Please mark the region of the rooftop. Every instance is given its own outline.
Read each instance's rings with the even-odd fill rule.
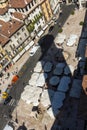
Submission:
[[[0,35],[0,45],[3,46],[8,42],[9,38],[4,36],[1,34]]]
[[[9,1],[10,7],[17,8],[24,8],[27,4],[31,2],[33,0],[21,0],[21,3],[20,0],[11,0]]]
[[[26,15],[23,14],[19,12],[15,12],[11,14],[13,15],[13,16],[18,19],[23,20],[26,18]]]
[[[12,19],[8,22],[5,22],[1,20],[0,21],[1,28],[0,29],[0,33],[8,37],[12,37],[10,36],[17,31],[17,30],[23,26],[23,23],[18,21],[14,19]]]
[[[4,15],[8,10],[8,6],[7,6],[3,8],[0,8],[0,15]]]

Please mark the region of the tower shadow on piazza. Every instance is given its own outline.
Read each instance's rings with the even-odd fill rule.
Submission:
[[[40,57],[36,64],[34,65],[30,76],[25,84],[20,84],[20,82],[17,83],[22,87],[18,88],[17,86],[17,89],[20,89],[22,93],[21,98],[25,92],[22,91],[26,90],[27,94],[25,94],[24,101],[28,103],[29,105],[32,101],[33,103],[32,112],[38,111],[37,112],[35,116],[35,121],[39,121],[38,125],[42,128],[44,127],[45,130],[59,130],[57,129],[65,130],[63,129],[71,130],[80,129],[80,126],[84,128],[84,122],[82,119],[78,118],[78,109],[80,96],[82,89],[82,79],[83,73],[80,73],[83,71],[81,71],[84,65],[84,61],[83,60],[79,60],[76,68],[73,67],[72,63],[70,64],[69,65],[67,61],[71,58],[69,53],[68,52],[69,47],[68,46],[66,52],[63,45],[64,44],[66,44],[66,39],[63,44],[62,44],[55,42],[55,38],[51,33],[48,34],[43,36],[38,42],[40,46],[40,50],[37,51],[39,57]],[[28,65],[32,63],[33,63],[35,59],[36,61],[37,55],[36,53],[36,57],[32,57],[32,59],[30,58]],[[28,72],[27,73],[27,69],[24,75],[23,80],[25,80]],[[20,95],[18,96],[19,91],[17,90],[16,91],[16,95],[20,100]],[[79,58],[77,56],[73,58],[73,62],[75,62],[75,58]],[[28,100],[26,99],[26,95],[28,95]],[[20,76],[19,81],[22,80]]]
[[[72,127],[74,122],[72,118],[71,120],[68,118],[73,117],[70,115],[73,115],[72,108],[73,110],[73,106],[76,101],[72,98],[73,92],[72,88],[73,74],[77,72],[75,72],[74,73],[73,68],[71,65],[67,64],[67,61],[70,57],[69,53],[65,51],[64,50],[62,45],[57,43],[55,43],[53,35],[49,34],[43,37],[42,38],[40,42],[39,40],[40,47],[41,45],[41,50],[43,53],[44,54],[38,62],[34,70],[35,72],[38,65],[39,67],[41,63],[41,65],[42,70],[39,73],[40,75],[37,81],[36,86],[42,88],[42,90],[39,96],[39,100],[40,104],[39,113],[44,113],[44,109],[41,108],[45,108],[46,112],[48,116],[48,120],[50,120],[51,118],[53,124],[51,127],[49,125],[49,121],[46,125],[48,129],[50,127],[50,129],[51,130],[55,130],[61,128],[67,128],[67,129]],[[76,79],[77,85],[79,81]],[[72,122],[72,125],[69,124]],[[67,123],[64,123],[65,122]]]
[[[40,46],[40,50],[41,56],[37,63],[35,64],[31,78],[28,83],[29,83],[29,87],[32,86],[34,87],[32,89],[36,88],[35,89],[33,92],[36,93],[32,96],[35,97],[32,99],[33,105],[32,111],[37,111],[36,117],[39,121],[40,123],[39,125],[43,127],[44,127],[45,130],[49,129],[50,130],[55,130],[62,129],[73,130],[77,129],[77,130],[81,127],[84,127],[84,121],[79,118],[78,117],[78,108],[80,96],[82,89],[82,76],[81,72],[83,61],[81,60],[78,61],[78,64],[76,68],[74,68],[72,64],[73,63],[69,64],[66,62],[71,58],[69,53],[68,52],[69,47],[67,47],[67,51],[66,52],[62,44],[55,42],[55,37],[51,34],[53,33],[49,33],[41,38],[38,42]],[[79,58],[77,56],[75,57],[73,57],[73,62],[75,62],[75,58]],[[66,40],[65,40],[63,44],[66,44]],[[33,90],[28,90],[31,91]],[[33,94],[32,92],[30,93]],[[30,102],[29,100],[28,103]]]

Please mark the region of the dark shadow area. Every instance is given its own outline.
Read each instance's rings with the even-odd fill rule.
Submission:
[[[62,14],[59,18],[57,22],[62,24],[61,25],[61,27],[59,24],[55,25],[53,29],[50,34],[48,34],[42,37],[38,42],[40,46],[40,47],[34,56],[29,58],[29,59],[23,67],[19,73],[19,78],[18,82],[14,85],[10,93],[14,99],[15,98],[18,102],[19,98],[20,100],[21,94],[24,90],[24,88],[28,83],[29,85],[29,80],[34,72],[34,66],[35,68],[37,62],[41,62],[42,66],[42,72],[38,73],[40,74],[42,73],[44,74],[45,84],[42,86],[36,86],[42,88],[42,92],[39,98],[40,103],[42,104],[42,102],[41,100],[45,91],[48,93],[50,102],[47,107],[46,112],[50,113],[51,114],[47,114],[51,117],[47,120],[51,120],[52,117],[53,122],[51,127],[50,130],[60,130],[58,129],[65,130],[75,130],[75,128],[78,130],[79,130],[79,122],[77,118],[77,112],[79,100],[77,97],[73,98],[72,96],[73,94],[71,93],[72,85],[73,82],[76,81],[78,86],[79,86],[79,81],[81,85],[81,83],[82,73],[80,76],[80,70],[79,66],[81,59],[77,67],[72,74],[70,66],[66,63],[69,57],[68,51],[69,50],[65,51],[62,45],[57,45],[54,41],[54,39],[58,33],[58,31],[64,24],[74,8],[76,8],[75,7],[74,3],[73,5],[67,5],[69,6],[63,5],[62,10]],[[24,123],[16,130],[27,130],[27,129]],[[5,111],[8,116],[8,111],[10,107],[10,106],[6,106],[5,108],[4,106],[3,114]],[[46,122],[44,128],[46,130],[48,127],[49,129],[49,124],[46,124]],[[15,106],[12,106],[11,109],[12,112],[17,105],[15,102]],[[32,110],[33,111],[35,111],[37,107],[35,105]],[[16,114],[17,114],[19,113],[16,110]],[[40,120],[40,124],[41,122],[43,120]],[[65,42],[62,44],[66,44]],[[0,108],[1,109],[3,109],[3,107]],[[43,115],[44,116],[45,115],[41,112]],[[68,55],[68,58],[66,56]],[[44,66],[43,64],[44,61]],[[81,92],[76,92],[79,93]],[[40,107],[39,110],[41,109]],[[17,115],[16,116],[17,119]]]
[[[44,35],[43,38],[42,36],[38,42],[39,46],[40,44],[41,50],[41,57],[40,57],[41,59],[48,50],[52,44],[54,39],[54,36],[50,34],[46,34],[48,35]]]
[[[79,103],[78,112],[78,118],[84,120],[85,121],[84,126],[84,130],[86,130],[87,128],[87,95],[86,90],[87,92],[86,88],[87,84],[86,80],[87,72],[87,21],[86,23],[87,19],[87,10],[85,15],[83,27],[80,39],[79,38],[79,42],[77,50],[77,56],[79,59],[78,65],[80,68],[80,74],[82,69],[83,70],[82,73],[82,78],[81,76],[82,82],[82,89]],[[82,63],[82,68],[81,66]]]
[[[20,127],[19,125],[19,128],[16,130],[27,130],[27,129],[24,122],[23,123]]]

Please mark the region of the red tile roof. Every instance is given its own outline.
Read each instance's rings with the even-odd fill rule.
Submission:
[[[0,45],[3,47],[9,40],[10,39],[6,37],[1,34],[0,35]]]
[[[0,28],[0,33],[8,37],[12,37],[10,36],[12,35],[25,24],[21,22],[14,19],[13,19],[9,22],[5,22],[1,20],[0,21],[0,25],[2,25]]]
[[[27,4],[31,2],[33,0],[11,0],[9,1],[10,7],[17,8],[24,8]]]
[[[1,15],[5,14],[8,10],[8,6],[4,8],[0,8],[0,15]]]
[[[27,16],[19,12],[16,12],[12,13],[13,16],[18,19],[23,20],[27,17]]]

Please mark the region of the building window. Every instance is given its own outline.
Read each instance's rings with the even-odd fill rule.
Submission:
[[[24,34],[27,38],[27,34],[25,33]]]
[[[22,31],[26,30],[24,29],[26,28],[22,28]]]
[[[31,10],[31,5],[29,3],[29,7]]]
[[[20,44],[19,40],[17,40],[17,43]]]
[[[17,33],[18,37],[20,34],[18,31]]]
[[[32,2],[32,6],[34,6],[33,1]]]
[[[13,47],[16,48],[14,44],[13,43]]]
[[[14,36],[16,39],[16,34]]]
[[[26,11],[28,11],[28,8],[26,6]]]
[[[21,42],[22,40],[22,38],[20,37]]]
[[[13,51],[13,46],[11,45],[10,46],[10,47]]]

